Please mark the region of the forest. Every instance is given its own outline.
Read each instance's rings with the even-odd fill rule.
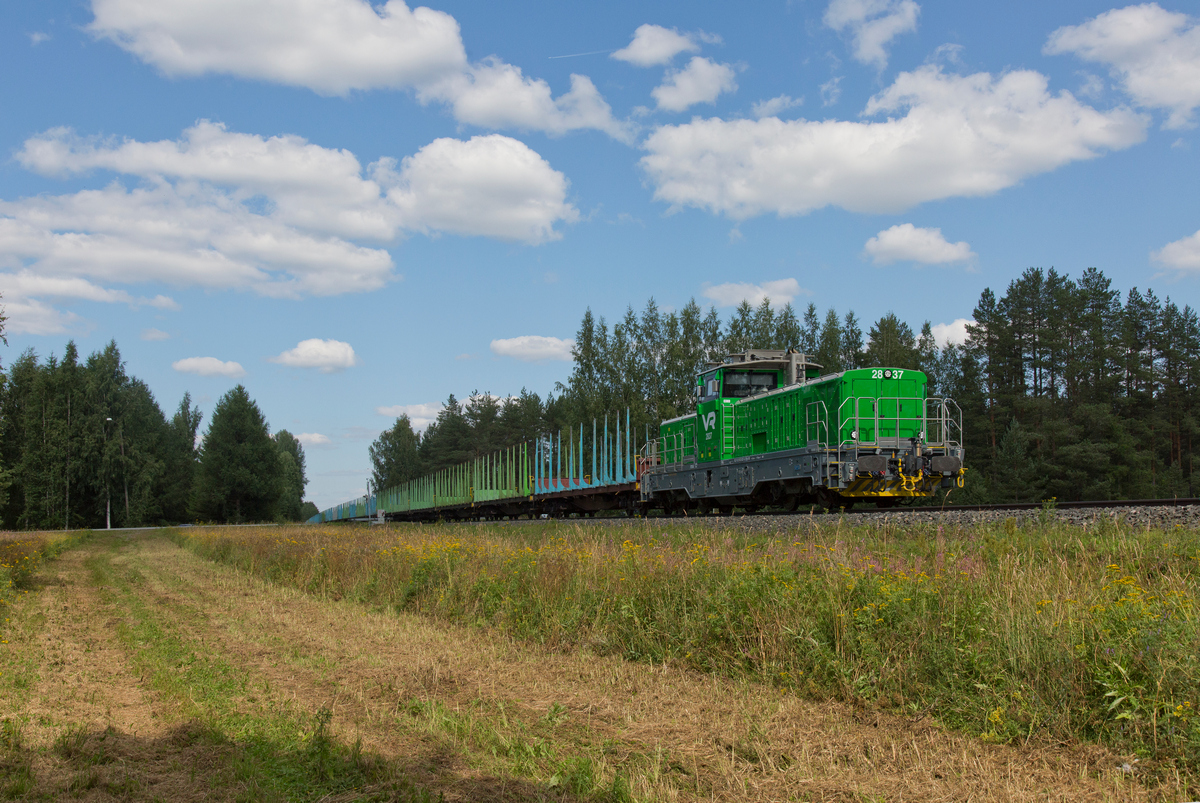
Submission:
[[[202,415],[186,393],[171,419],[166,418],[146,383],[128,374],[115,342],[81,360],[74,342],[68,342],[62,355],[41,359],[30,349],[9,366],[0,365],[0,529],[60,529],[145,526],[194,521],[298,521],[317,511],[314,505],[302,502],[306,478],[303,446],[285,429],[270,435],[266,419],[241,385],[219,399],[207,432],[198,440]],[[0,339],[4,319],[0,312]]]
[[[371,446],[374,487],[381,488],[551,432],[629,409],[635,432],[653,431],[659,421],[685,412],[692,403],[694,376],[706,362],[753,348],[797,348],[813,356],[827,374],[864,366],[889,366],[926,372],[931,396],[952,398],[962,407],[967,473],[965,487],[951,495],[950,503],[1019,502],[1194,497],[1193,462],[1200,407],[1200,323],[1195,310],[1133,287],[1123,294],[1095,267],[1074,279],[1053,269],[1029,268],[999,296],[988,287],[981,294],[964,342],[938,345],[929,320],[915,328],[891,311],[865,329],[854,311],[826,310],[823,316],[812,303],[799,316],[790,304],[776,309],[767,299],[756,307],[745,301],[724,321],[713,307],[705,311],[693,300],[679,310],[663,312],[651,298],[639,313],[631,306],[612,324],[586,310],[577,331],[571,375],[543,397],[527,390],[510,399],[475,390],[463,402],[452,395],[433,424],[419,434],[403,416]]]

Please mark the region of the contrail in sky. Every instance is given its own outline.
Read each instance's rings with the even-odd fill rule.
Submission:
[[[558,59],[592,55],[610,53],[615,51],[612,50],[601,50],[597,51],[593,51],[589,52],[547,57],[550,59]]]

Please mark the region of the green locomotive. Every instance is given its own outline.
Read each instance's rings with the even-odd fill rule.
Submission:
[[[697,377],[695,413],[662,422],[658,436],[644,448],[640,487],[642,506],[670,511],[751,508],[769,504],[792,506],[815,503],[831,508],[847,508],[862,499],[887,507],[906,497],[925,497],[963,482],[961,411],[951,399],[928,398],[924,372],[876,366],[821,376],[821,366],[797,351],[757,350],[728,356],[722,363],[712,363]]]

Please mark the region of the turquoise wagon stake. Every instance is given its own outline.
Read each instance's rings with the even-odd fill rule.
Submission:
[[[872,500],[884,508],[906,497],[930,497],[938,490],[963,485],[962,412],[953,400],[927,397],[927,378],[921,371],[878,367],[857,369],[821,376],[820,366],[798,351],[757,350],[728,356],[722,363],[712,363],[697,377],[695,413],[662,422],[658,437],[647,442],[642,449],[640,488],[642,506],[671,512],[723,510],[773,505],[821,504],[829,508],[848,508],[858,500]]]

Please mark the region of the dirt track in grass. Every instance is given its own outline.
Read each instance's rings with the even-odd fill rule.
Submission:
[[[237,744],[209,744],[194,737],[206,718],[204,705],[151,682],[138,644],[116,634],[133,607],[170,625],[173,637],[228,665],[240,681],[223,706],[245,715],[306,715],[328,708],[335,737],[391,762],[416,783],[452,800],[576,800],[560,767],[585,757],[599,789],[620,773],[635,800],[1150,800],[1156,797],[1118,757],[1097,748],[1043,745],[1001,746],[942,731],[927,720],[907,720],[833,703],[814,703],[761,686],[586,654],[552,654],[494,633],[328,601],[273,586],[195,557],[158,534],[117,540],[97,538],[66,554],[43,570],[44,584],[22,602],[21,623],[5,646],[27,654],[26,683],[0,683],[0,710],[22,722],[38,794],[84,786],[80,799],[231,799],[244,792],[235,781],[215,785],[210,777],[232,777]],[[109,761],[83,768],[63,744],[72,733],[82,756],[106,741]]]

